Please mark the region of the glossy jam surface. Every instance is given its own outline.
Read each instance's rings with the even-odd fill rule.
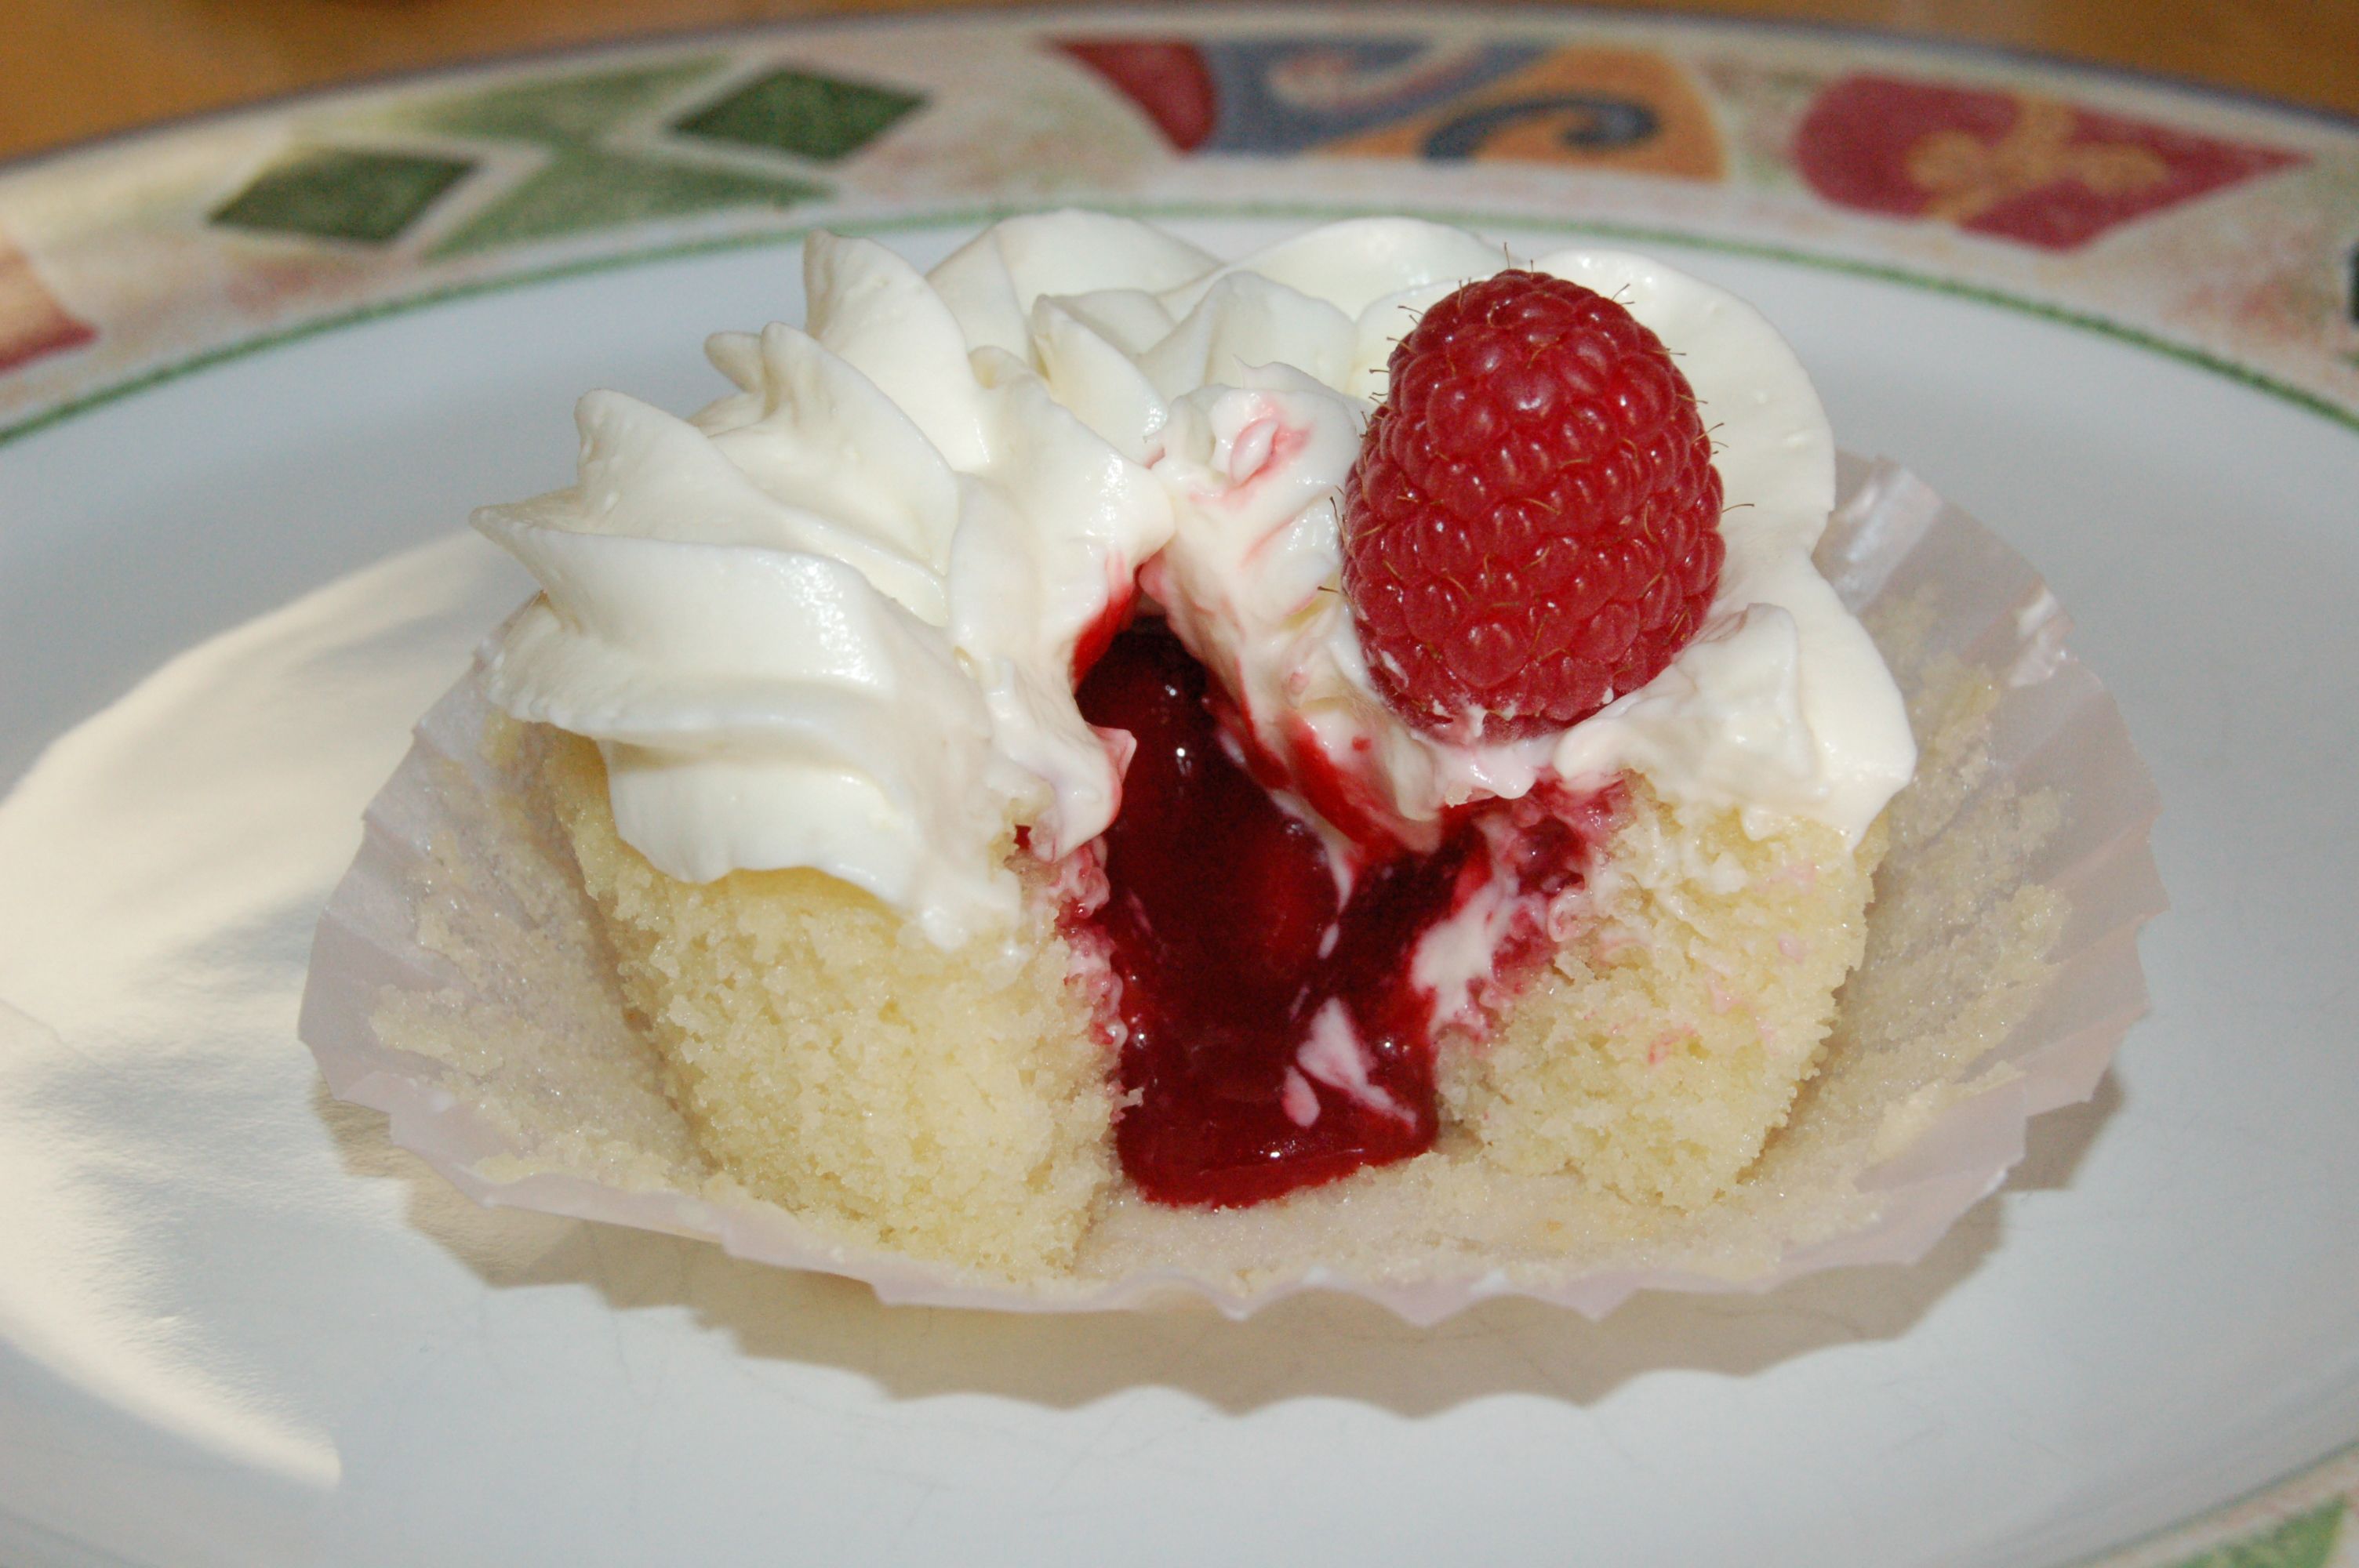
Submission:
[[[1180,1205],[1245,1206],[1429,1149],[1437,1130],[1430,994],[1410,978],[1418,941],[1498,879],[1530,912],[1508,924],[1511,946],[1534,950],[1545,899],[1577,882],[1603,813],[1564,816],[1527,805],[1454,819],[1430,854],[1397,853],[1359,871],[1345,900],[1319,835],[1278,805],[1223,743],[1202,669],[1160,625],[1146,624],[1115,636],[1078,692],[1082,713],[1095,726],[1129,731],[1138,745],[1125,779],[1122,811],[1101,842],[1109,897],[1093,917],[1120,984],[1119,1011],[1126,1032],[1118,1071],[1129,1101],[1116,1126],[1117,1151],[1128,1177],[1151,1200]]]

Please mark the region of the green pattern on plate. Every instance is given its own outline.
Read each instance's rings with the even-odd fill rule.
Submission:
[[[624,153],[592,149],[564,151],[500,201],[455,231],[434,248],[437,255],[458,254],[525,242],[733,207],[764,205],[783,208],[824,193],[825,187],[788,177],[766,176]]]
[[[402,118],[419,128],[458,135],[536,143],[554,149],[592,144],[614,134],[635,117],[654,112],[683,88],[717,71],[726,57],[705,56],[654,65],[561,75],[438,97],[407,112]]]
[[[2324,1568],[2332,1563],[2341,1526],[2347,1511],[2346,1500],[2337,1496],[2315,1509],[2180,1563],[2176,1568]]]
[[[321,148],[303,152],[266,168],[237,195],[211,213],[213,222],[253,231],[371,243],[389,243],[409,227],[435,200],[476,166],[456,158],[349,148]]]
[[[574,74],[438,98],[405,114],[397,123],[430,133],[531,144],[545,150],[549,161],[437,243],[430,254],[446,256],[723,209],[754,206],[784,208],[827,193],[825,187],[786,173],[773,174],[664,155],[658,140],[640,149],[614,145],[633,131],[660,130],[647,124],[684,88],[712,76],[723,61],[716,56],[652,66]]]
[[[922,96],[883,87],[784,69],[757,79],[707,107],[675,123],[675,128],[687,135],[793,154],[821,161],[836,161],[861,148],[926,102]]]

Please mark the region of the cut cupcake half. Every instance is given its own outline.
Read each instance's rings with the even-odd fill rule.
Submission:
[[[1056,213],[998,225],[926,276],[867,242],[815,240],[807,255],[808,324],[713,343],[740,392],[684,422],[606,394],[584,402],[582,480],[571,490],[478,517],[543,583],[488,657],[487,694],[530,730],[537,806],[562,828],[630,1004],[704,1151],[735,1183],[844,1239],[1021,1281],[1069,1270],[1110,1203],[1212,1210],[1283,1204],[1339,1184],[1403,1183],[1432,1159],[1514,1178],[1569,1174],[1638,1209],[1689,1212],[1729,1191],[1786,1118],[1834,1020],[1836,990],[1861,955],[1881,813],[1916,759],[1891,675],[1809,558],[1833,497],[1832,448],[1809,383],[1766,322],[1718,290],[1640,257],[1570,251],[1534,265],[1618,302],[1674,355],[1713,441],[1726,557],[1706,622],[1658,676],[1566,728],[1495,741],[1411,723],[1377,689],[1344,592],[1340,503],[1401,323],[1504,261],[1462,232],[1400,219],[1333,225],[1227,265],[1130,220]]]

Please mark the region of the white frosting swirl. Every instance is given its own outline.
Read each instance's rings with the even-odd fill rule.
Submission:
[[[1419,841],[1450,803],[1526,792],[1550,771],[1579,783],[1636,768],[1667,795],[1825,821],[1855,838],[1908,774],[1915,758],[1897,692],[1874,649],[1808,558],[1832,503],[1832,444],[1817,398],[1786,345],[1748,307],[1660,264],[1613,252],[1563,251],[1536,265],[1618,297],[1678,354],[1720,445],[1728,556],[1712,626],[1655,681],[1563,734],[1504,745],[1454,746],[1403,724],[1373,692],[1341,592],[1337,498],[1396,340],[1421,308],[1505,259],[1466,232],[1406,219],[1333,223],[1228,266],[1143,222],[1071,211],[1003,222],[923,276],[876,243],[818,235],[806,249],[808,326],[715,338],[708,352],[742,390],[685,422],[610,392],[582,402],[582,464],[573,488],[476,517],[543,585],[488,651],[490,696],[511,713],[596,738],[608,760],[618,829],[663,871],[693,881],[741,869],[813,866],[873,891],[951,946],[1012,922],[1017,892],[1001,860],[1014,826],[1051,859],[1095,837],[1115,812],[1128,738],[1093,733],[1074,707],[1070,673],[1078,642],[1144,589],[1243,706],[1252,734],[1347,837]]]
[[[476,514],[475,524],[532,569],[544,592],[506,627],[487,654],[489,696],[510,713],[595,738],[606,757],[618,831],[668,875],[700,882],[738,869],[816,866],[907,910],[946,946],[1014,922],[1018,889],[1002,862],[1010,829],[1024,824],[1039,853],[1060,856],[1102,832],[1116,807],[1125,741],[1100,737],[1080,719],[1068,677],[1077,643],[1173,531],[1164,487],[1053,400],[1039,377],[1005,351],[972,344],[942,299],[908,263],[874,243],[819,235],[806,247],[807,327],[715,338],[707,351],[742,390],[685,422],[610,392],[582,400],[580,481],[568,491]],[[1165,240],[1153,248],[1201,271],[1207,258]]]

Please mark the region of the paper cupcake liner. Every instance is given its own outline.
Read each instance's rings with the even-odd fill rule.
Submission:
[[[2039,831],[2017,837],[2022,863],[1988,885],[1952,938],[1963,950],[2008,910],[2049,910],[2044,966],[1989,1033],[1912,1055],[1910,1044],[1839,1043],[1821,1080],[1826,1108],[1797,1108],[1786,1169],[1688,1229],[1582,1260],[1476,1248],[1435,1263],[1380,1268],[1288,1249],[1282,1227],[1220,1263],[1085,1264],[1075,1278],[1020,1288],[941,1265],[842,1244],[778,1206],[745,1195],[708,1166],[665,1094],[653,1052],[632,1029],[595,941],[586,899],[564,876],[564,850],[519,807],[510,760],[485,755],[486,707],[472,672],[421,720],[411,753],[368,809],[364,849],[333,893],[317,932],[299,1027],[334,1095],[386,1112],[393,1137],[475,1200],[712,1240],[746,1260],[856,1277],[886,1302],[1045,1312],[1124,1308],[1200,1294],[1234,1317],[1304,1289],[1348,1290],[1424,1325],[1495,1294],[1530,1295],[1601,1316],[1637,1290],[1761,1291],[1821,1268],[1917,1260],[2022,1157],[2029,1117],[2089,1097],[2146,999],[2136,932],[2166,903],[2147,845],[2158,802],[2114,703],[2064,645],[2068,622],[2035,571],[1990,533],[1899,468],[1844,459],[1840,507],[1819,557],[1839,594],[1877,631],[1912,701],[1931,700],[1942,671],[1979,670],[1989,704],[1972,763],[1923,787],[1952,789],[1959,809],[1940,831],[1887,857],[1870,932],[1907,878],[1988,828],[1999,806]],[[1152,1239],[1173,1217],[1132,1201],[1099,1228],[1134,1227],[1149,1244],[1105,1256],[1154,1258]],[[505,951],[482,966],[453,959],[452,930],[494,931]],[[1846,1000],[1881,979],[1875,939]]]

